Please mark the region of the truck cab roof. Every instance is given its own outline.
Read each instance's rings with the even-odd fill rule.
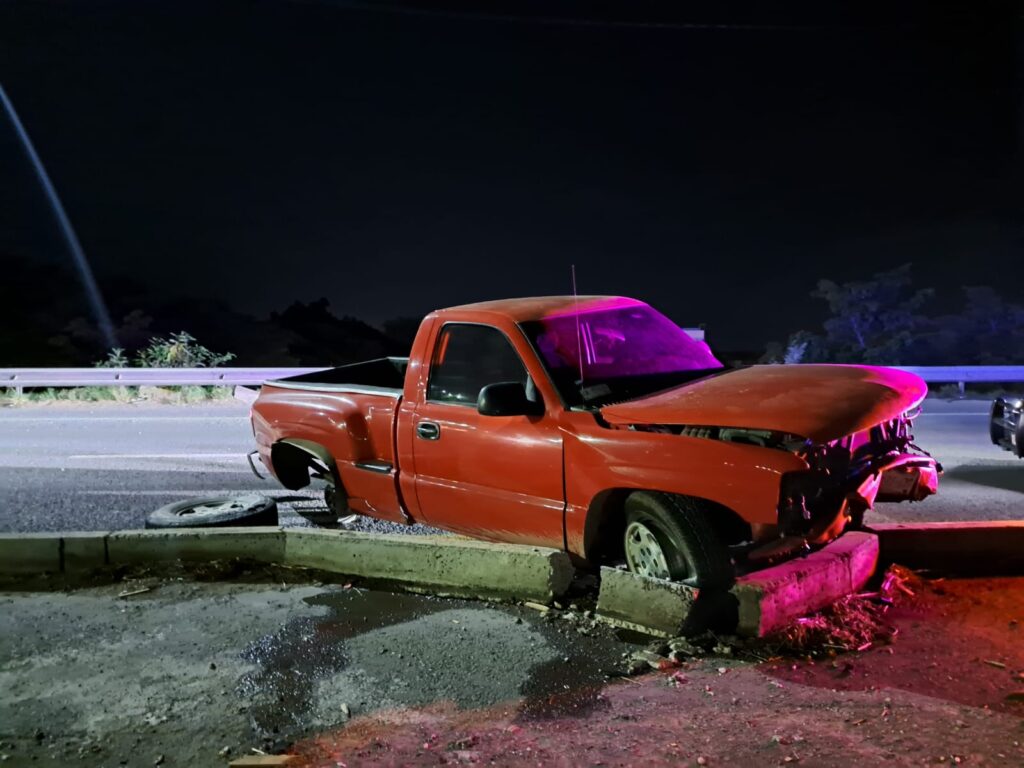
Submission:
[[[520,323],[555,316],[631,306],[640,306],[645,303],[627,297],[615,296],[566,296],[527,297],[472,303],[438,310],[430,314],[440,317],[466,313],[484,313],[509,319],[516,323]]]

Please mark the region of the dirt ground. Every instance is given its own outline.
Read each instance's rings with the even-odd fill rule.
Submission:
[[[565,619],[569,611],[544,615],[529,608],[373,592],[354,585],[312,583],[300,571],[291,583],[256,581],[206,582],[177,577],[144,577],[86,589],[0,592],[0,761],[7,765],[156,766],[219,766],[254,749],[295,754],[301,766],[482,764],[559,766],[734,765],[1024,765],[1024,578],[916,581],[884,616],[891,642],[850,653],[819,645],[809,657],[781,656],[774,642],[690,660],[673,669],[625,678],[626,658],[638,648],[634,639]]]
[[[469,710],[519,698],[525,708],[568,689],[598,689],[622,662],[623,643],[609,630],[584,637],[566,622],[556,622],[529,608],[369,590],[357,584],[309,582],[310,574],[299,569],[245,569],[232,581],[199,581],[179,576],[133,576],[110,584],[73,589],[0,591],[0,763],[18,766],[225,766],[229,759],[258,750],[277,754],[299,740],[372,712],[426,706],[441,700]]]
[[[516,703],[487,710],[463,711],[441,704],[428,709],[386,712],[354,721],[344,729],[295,746],[305,766],[474,764],[560,766],[739,765],[849,766],[873,764],[1023,766],[1024,751],[1024,578],[920,582],[886,616],[896,633],[891,644],[819,659],[775,658],[760,662],[717,657],[693,661],[680,668],[615,682],[589,698],[570,693],[547,710],[526,711]]]

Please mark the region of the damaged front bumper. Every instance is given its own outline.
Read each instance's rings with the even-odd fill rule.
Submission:
[[[837,537],[852,523],[859,528],[865,512],[873,508],[876,502],[921,501],[937,492],[942,466],[933,458],[924,454],[904,451],[888,453],[871,462],[867,469],[839,481],[826,468],[792,474],[784,479],[779,509],[778,537],[754,547],[747,554],[747,559],[754,563],[779,560],[827,543]]]
[[[877,481],[873,494],[869,488],[865,488],[863,493],[858,491],[867,508],[873,507],[875,501],[888,502],[910,501],[916,503],[938,492],[938,478],[942,471],[941,465],[931,457],[908,453],[903,453],[888,462],[868,479]]]

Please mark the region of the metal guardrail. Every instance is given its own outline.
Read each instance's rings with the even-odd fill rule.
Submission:
[[[324,368],[254,368],[227,367],[223,368],[18,368],[0,369],[0,386],[20,390],[27,387],[131,386],[258,386],[268,380],[310,373]]]
[[[19,391],[27,387],[132,386],[258,386],[266,381],[318,371],[325,368],[258,368],[225,367],[215,368],[0,368],[0,388],[12,388]],[[966,383],[1007,383],[1024,382],[1024,366],[891,366],[898,369],[920,375],[927,383],[957,383],[962,391]]]
[[[929,383],[959,383],[996,382],[1001,383],[1024,382],[1024,366],[888,366],[904,371],[916,374]]]
[[[966,383],[1011,383],[1024,382],[1024,366],[890,366],[901,370],[916,374],[930,384],[954,383],[958,385],[960,395],[964,396]]]

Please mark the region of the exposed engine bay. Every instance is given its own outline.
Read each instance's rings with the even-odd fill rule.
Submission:
[[[849,527],[861,527],[864,513],[877,502],[920,501],[936,492],[941,465],[913,443],[912,422],[918,412],[909,412],[872,427],[823,444],[816,444],[799,436],[770,430],[688,425],[631,425],[632,429],[752,445],[795,453],[808,464],[808,469],[784,475],[781,482],[777,526],[754,526],[751,545],[745,551],[747,560],[765,562],[788,557],[800,550],[828,543]]]

